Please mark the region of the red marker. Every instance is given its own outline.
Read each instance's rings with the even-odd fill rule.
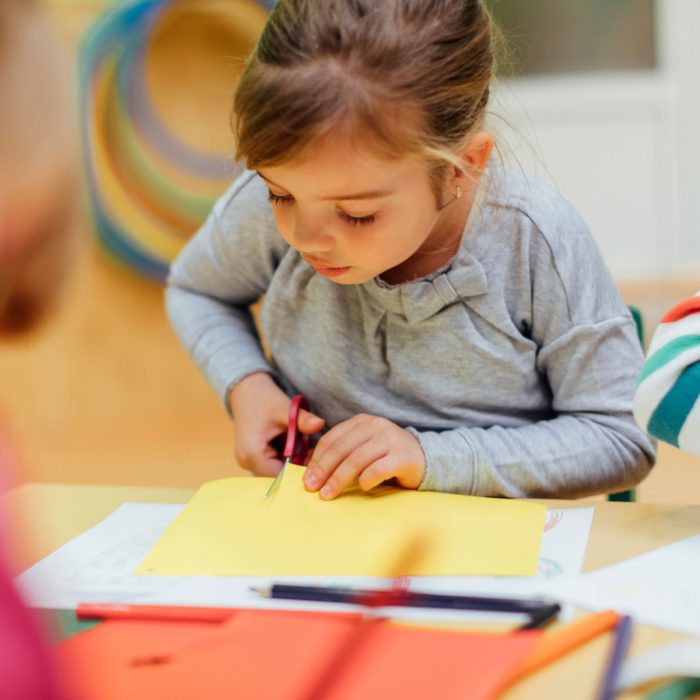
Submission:
[[[76,610],[76,615],[79,620],[94,619],[145,620],[156,621],[208,622],[217,623],[224,621],[236,613],[236,608],[217,608],[198,606],[137,605],[112,603],[80,603]]]

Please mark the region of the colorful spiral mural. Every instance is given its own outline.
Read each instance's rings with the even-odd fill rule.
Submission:
[[[233,158],[234,142],[228,126],[232,96],[247,54],[253,48],[274,0],[137,0],[120,5],[103,13],[88,32],[80,52],[80,91],[82,138],[88,191],[97,235],[103,248],[124,264],[154,280],[164,281],[171,261],[206,216],[215,201],[242,168]]]

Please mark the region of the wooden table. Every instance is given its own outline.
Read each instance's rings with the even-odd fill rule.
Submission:
[[[132,501],[167,503],[185,502],[194,491],[186,489],[142,487],[122,487],[38,483],[24,485],[3,497],[3,507],[26,523],[21,534],[13,538],[15,570],[20,571],[39,560],[80,533],[96,524],[122,503]],[[700,532],[700,506],[570,501],[544,501],[550,506],[560,508],[595,506],[595,514],[584,563],[585,572],[620,561]],[[606,635],[581,648],[539,673],[511,688],[503,697],[507,700],[539,700],[564,697],[568,700],[595,698],[611,637]],[[636,625],[630,651],[632,656],[655,646],[681,639],[682,635],[643,625]],[[619,697],[642,698],[654,686],[648,686]]]

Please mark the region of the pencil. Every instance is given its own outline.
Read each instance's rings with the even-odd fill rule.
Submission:
[[[512,681],[516,681],[538,670],[575,649],[585,644],[601,634],[613,628],[620,619],[620,615],[612,610],[608,610],[594,614],[586,616],[558,630],[543,636],[534,649],[515,670]]]
[[[617,681],[629,644],[631,638],[632,626],[632,618],[628,616],[622,616],[617,624],[615,628],[615,634],[612,647],[606,668],[598,698],[598,700],[612,700],[615,696]]]
[[[253,591],[264,597],[273,598],[350,604],[368,607],[386,607],[390,606],[497,612],[531,614],[544,608],[554,606],[552,602],[539,599],[523,599],[413,592],[405,589],[365,589],[328,586],[308,586],[292,584],[274,584],[269,587],[252,587]]]
[[[225,621],[237,611],[233,608],[220,608],[197,606],[139,605],[112,603],[80,603],[76,609],[76,617],[81,620],[92,619],[108,620],[108,619],[162,621],[204,622],[216,623]]]
[[[554,604],[544,605],[540,608],[535,610],[530,613],[530,620],[518,628],[517,631],[522,631],[543,628],[556,618],[561,610],[561,605],[554,603]]]

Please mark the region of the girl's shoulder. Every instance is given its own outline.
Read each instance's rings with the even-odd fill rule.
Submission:
[[[575,269],[579,260],[586,259],[599,267],[604,267],[599,249],[586,223],[573,204],[554,188],[516,169],[499,168],[491,170],[480,209],[467,244],[478,257],[484,256],[491,259],[491,264],[500,264],[492,258],[497,255],[502,265],[515,265],[522,262],[532,267],[539,260],[540,273],[553,263],[558,272]],[[498,252],[493,250],[494,235],[500,243]]]
[[[580,234],[588,235],[588,229],[581,215],[572,203],[562,194],[553,187],[515,168],[499,167],[488,172],[489,180],[484,197],[484,209],[489,218],[503,221],[520,230],[527,229],[540,234],[551,244],[564,235],[569,238],[573,235]]]
[[[230,218],[244,218],[254,221],[260,220],[266,222],[273,220],[271,207],[269,205],[267,188],[263,180],[255,171],[243,170],[228,189],[220,196],[214,206],[213,212],[221,221]]]
[[[269,199],[267,186],[257,173],[245,169],[224,194],[220,196],[213,209],[210,220],[219,230],[224,240],[232,245],[240,247],[250,244],[257,249],[270,251],[279,258],[290,248],[278,233]]]
[[[622,313],[621,303],[610,274],[595,241],[583,219],[576,209],[562,194],[546,184],[515,169],[503,169],[490,172],[479,214],[464,243],[469,253],[479,261],[487,272],[490,284],[502,290],[503,295],[511,296],[511,306],[518,306],[531,289],[544,297],[560,299],[560,308],[568,310],[568,322],[583,322],[606,314],[611,315]],[[581,299],[592,286],[597,287],[596,308],[590,309],[580,303],[572,304],[571,299]]]

